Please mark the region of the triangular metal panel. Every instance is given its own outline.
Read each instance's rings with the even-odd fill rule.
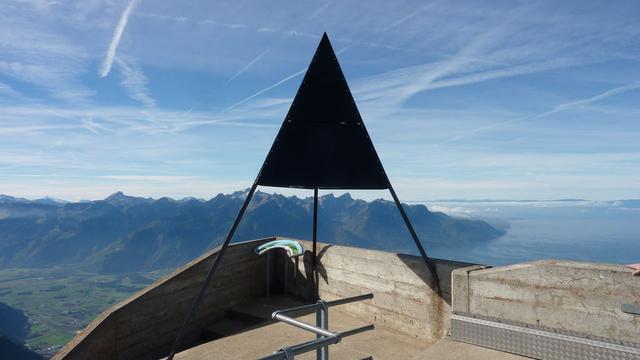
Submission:
[[[389,182],[360,115],[332,47],[326,34],[324,34],[300,87],[258,177],[258,184],[264,186],[333,189],[388,189]]]

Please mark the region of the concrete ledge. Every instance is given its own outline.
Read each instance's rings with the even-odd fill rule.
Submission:
[[[166,355],[207,272],[220,248],[215,248],[102,313],[52,358],[55,359],[155,359]],[[185,343],[197,339],[203,327],[223,316],[225,311],[240,302],[261,295],[266,289],[266,277],[254,275],[264,273],[265,265],[265,257],[257,257],[253,251],[259,244],[275,239],[275,237],[231,244],[220,266],[219,271],[209,285],[207,292],[187,332]]]
[[[456,269],[451,273],[452,295],[452,308],[459,312],[469,312],[469,298],[470,294],[469,287],[469,274],[473,271],[489,268],[488,266],[480,265],[474,265],[457,269]]]
[[[632,277],[632,270],[620,265],[603,264],[554,260],[543,260],[534,262],[487,269],[472,269],[465,274],[464,268],[453,274],[454,297],[453,308],[454,312],[515,322],[528,326],[542,327],[579,334],[588,337],[604,338],[616,342],[638,342],[640,338],[640,317],[621,312],[621,304],[636,304],[640,302],[640,277]]]

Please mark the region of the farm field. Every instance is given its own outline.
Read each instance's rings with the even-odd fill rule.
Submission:
[[[31,331],[27,339],[27,345],[32,349],[42,354],[51,354],[71,339],[77,331],[89,324],[98,314],[119,301],[124,299],[151,283],[156,278],[161,275],[157,273],[99,274],[61,267],[62,268],[36,269],[17,268],[0,270],[0,301],[25,312],[29,318],[31,325]]]

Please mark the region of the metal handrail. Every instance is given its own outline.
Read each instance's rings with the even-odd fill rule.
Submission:
[[[274,313],[273,318],[275,319],[294,326],[314,333],[318,335],[329,337],[338,335],[338,333],[334,333],[324,329],[317,327],[295,319],[279,313]]]
[[[277,320],[302,329],[316,334],[317,339],[289,347],[285,347],[268,356],[258,359],[262,360],[284,359],[286,360],[293,359],[295,355],[315,350],[317,351],[316,358],[319,360],[328,360],[328,346],[339,343],[344,337],[375,329],[374,325],[369,325],[341,332],[331,332],[328,328],[328,308],[330,307],[373,298],[373,293],[335,300],[329,302],[321,300],[313,304],[304,305],[276,311],[272,312],[272,318]],[[316,310],[316,326],[301,321],[284,314],[298,313],[306,310]]]
[[[280,350],[270,355],[257,359],[260,360],[286,360],[289,353],[290,354],[296,355],[319,349],[326,346],[339,343],[339,341],[334,337],[323,337],[325,338],[316,339]],[[367,325],[365,326],[342,332],[335,334],[341,338],[343,338],[363,332],[375,329],[374,325]]]
[[[374,297],[373,293],[366,294],[335,300],[325,302],[328,307],[336,306],[359,301],[370,299]],[[284,314],[289,314],[301,312],[307,310],[315,310],[320,308],[323,306],[320,302],[316,302],[318,303],[309,304],[276,311],[271,315],[273,319],[276,313]]]
[[[332,306],[336,306],[359,301],[371,299],[374,297],[373,293],[369,293],[367,294],[366,294],[340,299],[329,301],[327,302],[327,306],[331,307]]]

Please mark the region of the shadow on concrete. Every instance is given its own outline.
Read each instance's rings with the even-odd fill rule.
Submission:
[[[475,264],[433,258],[430,258],[434,263],[438,277],[440,281],[439,285],[441,290],[440,297],[449,305],[451,305],[451,272],[457,268],[470,266]],[[421,257],[412,255],[400,254],[395,255],[427,285],[437,294],[438,293],[434,279],[427,266]]]
[[[322,259],[324,255],[328,250],[330,248],[334,246],[332,245],[325,245],[320,251],[317,255],[316,258],[317,262],[316,265],[316,269],[319,276],[328,284],[329,284],[328,278],[327,271],[322,262]],[[316,279],[316,284],[317,282],[320,279]]]

